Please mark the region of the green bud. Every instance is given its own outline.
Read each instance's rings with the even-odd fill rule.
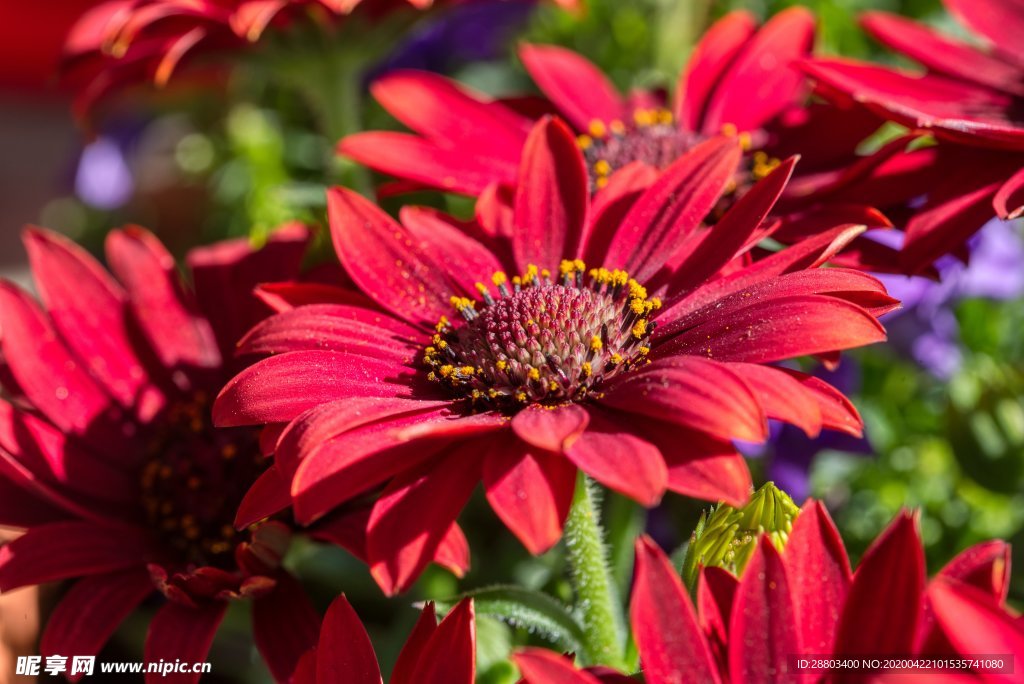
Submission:
[[[739,576],[751,558],[761,535],[766,534],[777,549],[782,550],[788,538],[792,525],[800,510],[789,496],[769,481],[754,493],[748,503],[741,508],[720,504],[703,513],[691,537],[684,559],[682,572],[684,581],[691,592],[695,589],[700,568],[713,566],[725,569]]]

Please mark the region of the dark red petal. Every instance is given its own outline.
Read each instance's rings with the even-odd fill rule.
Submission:
[[[186,263],[192,273],[194,290],[199,307],[212,327],[224,358],[230,358],[236,343],[248,329],[268,314],[267,307],[252,293],[258,283],[291,280],[299,275],[302,261],[311,237],[309,229],[298,223],[288,223],[272,233],[261,248],[255,249],[248,238],[240,238],[193,249],[186,255]]]
[[[31,228],[26,230],[23,237],[40,296],[54,325],[66,343],[98,382],[123,406],[135,409],[143,419],[148,419],[163,404],[163,396],[148,380],[147,373],[133,346],[126,317],[127,295],[94,258],[83,249],[63,236],[41,229]]]
[[[694,356],[676,356],[659,360],[627,375],[620,376],[608,384],[600,403],[633,413],[640,414],[692,428],[723,439],[740,439],[750,441],[763,441],[767,436],[767,424],[764,410],[750,386],[726,364]]]
[[[701,627],[708,638],[721,647],[728,643],[729,623],[734,599],[739,583],[736,577],[722,567],[701,567],[696,592],[697,611]]]
[[[424,338],[423,333],[384,314],[357,307],[331,304],[311,304],[277,314],[260,322],[238,342],[238,355],[270,355],[294,351],[325,350],[389,360],[399,364],[412,363]]]
[[[753,391],[768,417],[790,423],[800,428],[810,437],[817,437],[820,433],[822,426],[821,412],[815,394],[806,391],[799,381],[778,368],[756,364],[732,363],[728,367],[746,382]]]
[[[432,460],[395,478],[374,505],[367,528],[367,551],[371,573],[385,594],[392,595],[406,591],[434,558],[439,545],[480,479],[480,458],[487,443],[472,441],[437,459]]]
[[[213,421],[221,427],[291,421],[305,411],[320,404],[354,397],[403,397],[412,394],[412,387],[406,382],[415,371],[395,361],[330,351],[295,351],[267,358],[245,369],[223,388],[214,405]]]
[[[592,121],[609,122],[626,119],[625,103],[607,77],[592,63],[577,53],[562,47],[523,43],[519,49],[519,55],[527,71],[541,90],[577,130],[586,132]]]
[[[511,184],[515,182],[519,157],[518,151],[511,157],[471,154],[464,149],[444,147],[414,135],[390,132],[366,132],[348,136],[338,144],[338,152],[372,168],[397,177],[417,181],[427,186],[470,195],[478,195],[494,182]]]
[[[824,505],[819,501],[811,499],[806,502],[794,524],[783,555],[793,596],[797,609],[801,643],[806,652],[812,654],[828,654],[832,652],[836,631],[851,580],[851,570],[843,542]]]
[[[973,545],[958,554],[941,569],[937,576],[950,578],[976,587],[1000,603],[1005,601],[1009,590],[1011,557],[1009,544],[1001,540],[993,540]]]
[[[576,467],[562,455],[535,449],[517,439],[508,439],[497,442],[486,456],[483,468],[483,483],[488,501],[497,515],[533,555],[538,555],[548,550],[560,539],[573,494],[576,477]]]
[[[7,475],[0,466],[0,525],[18,528],[25,528],[43,525],[67,518],[67,512],[59,508],[57,504],[50,501],[42,494],[36,494],[27,489],[22,487],[20,483],[7,479]]]
[[[116,436],[115,428],[108,422],[114,407],[111,399],[82,366],[60,339],[43,312],[25,293],[9,283],[0,282],[0,345],[7,368],[26,398],[55,425],[64,432],[75,434],[95,433],[100,426],[107,423],[104,436]]]
[[[1024,15],[1020,10],[1019,3],[1002,0],[944,0],[945,6],[968,26],[989,39],[999,51],[1015,59],[1018,65],[1024,67],[1024,47],[1021,46],[1020,37],[1024,32]]]
[[[803,356],[852,348],[882,341],[886,338],[884,329],[874,316],[858,305],[825,295],[792,295],[765,300],[731,311],[728,317],[710,319],[654,349],[654,358],[688,354],[700,355],[719,361],[743,361],[755,363],[767,363]]]
[[[417,673],[417,665],[425,647],[437,628],[437,621],[433,602],[428,602],[424,607],[413,629],[402,648],[396,660],[389,684],[418,684]]]
[[[966,43],[941,34],[924,25],[895,14],[877,11],[868,11],[861,16],[861,24],[874,38],[925,66],[930,70],[970,82],[980,83],[998,89],[1019,94],[1024,93],[1019,69]]]
[[[459,224],[454,218],[447,216],[432,208],[424,207],[405,206],[400,211],[400,220],[409,232],[414,242],[412,249],[429,261],[437,271],[444,274],[456,289],[475,298],[479,295],[476,284],[482,281],[489,285],[491,276],[503,268],[498,259],[490,250],[467,233],[471,228],[465,224]]]
[[[237,510],[234,521],[235,528],[241,530],[258,521],[278,513],[291,505],[291,499],[288,481],[282,477],[277,466],[273,465],[260,475],[246,493]]]
[[[1005,654],[1017,662],[1012,666],[1017,667],[1024,654],[1024,627],[1005,609],[993,604],[985,593],[974,587],[946,579],[936,579],[929,586],[928,595],[937,623],[960,655],[971,657],[980,654]],[[1004,679],[1006,675],[991,674],[983,679],[994,682]]]
[[[793,7],[777,14],[764,24],[731,63],[709,101],[703,123],[704,133],[717,133],[724,124],[733,124],[741,131],[755,131],[796,101],[803,89],[804,77],[794,65],[795,61],[809,54],[814,40],[814,16],[807,8]]]
[[[338,304],[368,309],[375,306],[370,299],[358,291],[321,283],[284,282],[280,283],[265,283],[257,286],[254,295],[275,312],[281,313],[304,305],[315,304]]]
[[[1024,212],[1024,167],[1001,186],[994,197],[993,206],[998,216],[1005,220],[1019,218]]]
[[[565,453],[566,457],[585,473],[606,486],[622,493],[647,506],[652,506],[660,500],[665,490],[668,476],[664,458],[654,445],[630,431],[628,416],[621,424],[611,414],[592,408],[590,426],[568,448]]]
[[[755,552],[744,571],[734,598],[729,633],[729,665],[732,684],[760,684],[768,674],[772,682],[802,682],[802,677],[790,669],[789,656],[805,653],[797,625],[799,614],[782,559],[769,538],[763,535]]]
[[[646,681],[662,684],[681,684],[694,681],[716,684],[721,681],[713,661],[711,651],[698,623],[692,603],[678,575],[668,559],[652,540],[645,536],[636,542],[636,574],[631,597],[630,620]]]
[[[755,18],[747,11],[733,11],[714,23],[705,33],[693,51],[686,67],[681,74],[677,89],[675,113],[680,125],[691,131],[703,131],[703,117],[708,101],[719,86],[721,77],[738,53],[754,33],[756,26]]]
[[[418,660],[416,671],[417,677],[416,684],[473,684],[475,677],[476,636],[474,608],[472,599],[462,599],[441,622],[431,636]]]
[[[590,220],[583,239],[583,258],[586,264],[604,264],[609,247],[619,228],[632,206],[661,174],[657,169],[640,161],[635,161],[617,170],[610,176],[608,184],[594,195]]]
[[[734,138],[716,137],[694,148],[672,164],[652,186],[637,199],[622,222],[609,247],[604,266],[610,268],[623,267],[639,282],[649,281],[658,272],[686,237],[696,231],[733,177],[741,156],[740,146]]]
[[[538,405],[524,409],[512,417],[511,426],[514,433],[526,443],[541,450],[557,453],[562,453],[567,446],[586,429],[589,422],[589,413],[578,404],[566,404],[561,406],[547,407]]]
[[[380,684],[381,676],[375,652],[364,627],[344,595],[343,593],[331,603],[324,618],[317,650],[316,677],[317,683],[342,682],[354,684]]]
[[[865,554],[856,572],[840,618],[834,651],[837,656],[862,656],[866,654],[874,657],[911,653],[914,644],[925,584],[925,567],[923,550],[915,519],[910,513],[904,512],[879,536]]]
[[[35,585],[68,578],[100,574],[141,566],[145,563],[148,539],[146,533],[141,528],[125,526],[102,526],[85,522],[69,522],[54,523],[34,528],[0,548],[0,591],[7,591],[23,586]]]
[[[96,655],[125,618],[132,613],[145,598],[154,592],[155,588],[148,573],[142,567],[132,570],[86,577],[74,583],[61,599],[47,621],[38,652],[45,656],[63,654],[85,655]]]
[[[487,101],[484,96],[442,76],[424,71],[401,71],[391,73],[373,83],[371,89],[373,96],[393,115],[408,127],[441,145],[456,148],[466,157],[485,156],[503,156],[515,160],[524,142],[529,125],[528,120],[499,103]]]
[[[450,282],[416,251],[411,234],[369,200],[348,189],[336,187],[328,190],[328,211],[334,245],[342,265],[359,287],[386,310],[413,324],[434,324],[441,316],[451,313],[450,298],[453,294]]]
[[[561,260],[577,258],[587,218],[589,199],[589,181],[584,159],[573,134],[566,125],[557,119],[546,117],[534,126],[524,148],[515,197],[513,247],[516,263],[522,272],[530,264],[553,270],[557,269]]]
[[[522,675],[524,684],[600,684],[600,680],[588,672],[576,669],[570,659],[552,651],[536,647],[525,649],[513,654],[512,658]]]
[[[111,269],[125,286],[134,316],[149,344],[162,364],[168,368],[188,367],[211,368],[219,366],[221,359],[213,331],[208,322],[200,316],[194,300],[185,294],[180,282],[174,258],[153,234],[139,227],[134,226],[109,232],[105,243],[107,260]]]
[[[145,644],[145,662],[151,663],[161,661],[196,663],[205,662],[216,632],[222,620],[228,604],[222,601],[211,602],[196,608],[170,601],[157,611],[150,623]],[[150,672],[146,674],[146,684],[155,684],[159,682],[171,682],[175,684],[194,684],[199,681],[200,673],[176,673],[166,674]]]
[[[816,399],[821,414],[823,427],[860,437],[863,432],[863,422],[853,403],[833,386],[813,376],[789,369],[779,369],[802,384],[804,391],[810,393]]]
[[[354,496],[378,485],[397,474],[414,468],[446,447],[480,433],[497,432],[506,428],[507,422],[502,418],[484,414],[461,418],[454,417],[441,410],[388,419],[378,424],[362,427],[329,440],[311,452],[298,468],[292,483],[292,494],[296,517],[303,523],[311,522]]]
[[[288,573],[282,572],[275,577],[276,583],[272,592],[253,601],[253,636],[257,647],[271,672],[277,681],[287,681],[297,665],[300,657],[307,651],[316,646],[320,628],[320,619],[301,584]]]

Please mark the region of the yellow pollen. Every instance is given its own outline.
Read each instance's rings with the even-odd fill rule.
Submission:
[[[447,364],[440,367],[439,372],[442,377],[447,378],[451,377],[454,374],[455,370],[454,366]]]
[[[673,115],[671,111],[667,109],[659,109],[657,113],[658,121],[660,124],[667,125],[674,123],[674,119]]]
[[[639,315],[645,313],[645,303],[643,299],[638,298],[634,298],[630,300],[630,308],[633,313]]]
[[[598,189],[602,189],[606,187],[609,182],[609,178],[606,176],[601,176],[596,179],[595,184]]]
[[[620,120],[617,119],[610,122],[609,127],[612,133],[616,135],[623,135],[626,130],[624,123]]]
[[[534,380],[540,380],[540,371],[536,368],[531,368],[528,372],[529,379]]]
[[[500,371],[504,371],[508,368],[508,364],[505,360],[500,360],[495,363],[496,368]]]
[[[227,444],[222,448],[221,453],[222,457],[229,460],[235,457],[238,451],[236,445],[232,444]]]
[[[632,328],[632,333],[634,337],[638,338],[642,338],[646,333],[647,323],[646,319],[641,319],[636,322]]]
[[[607,176],[611,173],[611,168],[610,163],[606,160],[602,159],[595,162],[594,167],[594,171],[600,176]]]
[[[590,148],[593,144],[593,138],[588,135],[582,134],[577,137],[577,144],[581,150],[586,150]]]
[[[559,387],[557,383],[553,381],[552,380],[549,384],[548,389],[553,392],[558,391]]]
[[[603,345],[602,341],[600,337],[596,335],[592,337],[590,344],[590,349],[593,351],[599,351],[602,349]]]
[[[585,262],[581,259],[574,259],[573,263],[577,272],[582,273],[586,270]]]
[[[633,112],[634,122],[639,126],[643,127],[652,125],[656,121],[652,111],[642,109],[638,109]]]
[[[500,270],[492,275],[492,281],[495,286],[501,286],[507,282],[507,277],[505,273]]]
[[[649,302],[654,310],[659,310],[662,306],[662,301],[659,297],[654,297],[649,300]]]
[[[618,353],[613,353],[609,358],[609,363],[616,366],[622,364],[623,357]]]
[[[752,141],[751,134],[748,132],[741,132],[738,137],[740,145],[743,150],[747,150],[751,149]]]
[[[528,264],[526,271],[522,278],[523,282],[531,282],[537,280],[538,268],[535,264]]]
[[[643,356],[645,356],[649,354],[650,350],[650,348],[645,346],[641,346],[639,347],[638,348],[638,353]]]
[[[480,282],[475,283],[475,287],[481,295],[482,295],[488,292],[487,286]]]
[[[724,123],[721,128],[721,133],[728,137],[733,137],[737,135],[738,129],[736,125],[732,123]]]
[[[472,366],[463,366],[458,370],[464,375],[473,375],[476,369]]]
[[[546,279],[550,278],[550,274],[551,274],[550,270],[545,268],[546,269],[542,269],[540,273],[542,278]]]
[[[584,362],[581,366],[581,370],[584,377],[590,377],[592,374],[592,366],[590,362]]]
[[[607,134],[607,128],[603,121],[595,119],[590,122],[588,128],[589,132],[593,137],[600,138],[604,138]]]
[[[435,327],[435,329],[439,332],[445,328],[449,325],[449,321],[446,316],[442,315],[439,320]]]
[[[527,401],[527,395],[523,392],[520,391],[515,394],[515,398],[518,402],[522,403],[526,403]]]

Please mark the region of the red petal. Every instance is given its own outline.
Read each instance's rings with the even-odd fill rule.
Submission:
[[[1024,66],[1024,48],[1020,43],[1020,37],[1024,32],[1024,16],[1021,12],[1019,3],[1002,0],[944,0],[945,6],[965,24],[990,40],[998,50],[1015,59],[1019,66]]]
[[[729,262],[743,247],[771,210],[792,174],[797,158],[791,157],[776,168],[766,177],[741,196],[723,217],[705,233],[700,243],[677,267],[668,284],[669,293],[674,294],[691,290],[701,284]]]
[[[320,629],[319,615],[299,582],[289,574],[282,572],[276,576],[276,584],[271,592],[253,602],[253,634],[256,645],[274,677],[278,681],[287,681],[295,669],[301,656],[316,645]]]
[[[828,654],[832,652],[839,620],[851,581],[850,565],[840,535],[823,504],[815,500],[808,500],[794,523],[783,557],[790,581],[790,585],[799,616],[800,642],[808,654]]]
[[[522,272],[530,264],[553,270],[557,269],[561,260],[578,257],[589,204],[589,181],[584,159],[572,133],[563,122],[546,116],[534,126],[524,148],[515,197],[513,248],[516,262]]]
[[[567,446],[586,429],[589,422],[589,416],[586,410],[575,404],[566,404],[561,406],[553,407],[535,406],[526,408],[515,415],[511,422],[512,429],[518,437],[529,445],[548,452],[562,453]]]
[[[333,351],[388,360],[398,364],[412,363],[425,337],[422,332],[386,315],[359,307],[331,304],[313,304],[289,310],[266,319],[255,326],[238,343],[238,355],[269,355],[297,351],[318,350]]]
[[[260,475],[246,493],[237,510],[234,521],[235,528],[241,530],[256,522],[280,512],[291,505],[291,499],[288,481],[282,477],[277,466],[273,465]]]
[[[434,324],[441,316],[451,313],[449,299],[453,292],[449,281],[415,250],[412,238],[408,231],[374,204],[351,190],[337,187],[328,190],[328,211],[334,245],[342,265],[359,287],[386,310],[413,324]]]
[[[1014,219],[1024,215],[1024,169],[1021,169],[1001,186],[994,197],[993,205],[998,216],[1005,220]]]
[[[414,627],[397,658],[390,680],[390,684],[418,684],[417,675],[417,665],[425,647],[437,629],[437,623],[434,604],[429,601],[423,609]]]
[[[385,490],[374,506],[367,528],[367,551],[371,573],[386,594],[393,595],[407,590],[434,557],[439,545],[480,479],[480,451],[485,446],[478,442],[470,442],[448,454],[398,476]]]
[[[135,318],[161,363],[167,368],[186,367],[214,368],[220,365],[221,359],[213,331],[208,322],[199,315],[194,300],[186,296],[181,286],[174,258],[153,234],[139,227],[133,226],[110,232],[105,242],[107,260],[111,269],[125,286]]]
[[[720,137],[703,143],[684,155],[665,170],[661,177],[634,203],[611,242],[604,267],[623,267],[638,281],[645,282],[656,274],[683,240],[699,227],[733,177],[741,156],[741,149],[735,139]]]
[[[646,680],[663,684],[681,684],[694,681],[712,684],[721,681],[713,661],[709,646],[698,624],[692,603],[678,576],[665,554],[646,536],[636,542],[636,574],[631,597],[630,620]]]
[[[419,182],[426,186],[469,195],[478,195],[494,182],[510,184],[515,183],[519,153],[506,158],[495,154],[480,155],[467,153],[466,149],[443,147],[433,142],[409,134],[389,132],[366,132],[348,136],[339,143],[337,149],[339,154],[349,157],[374,169],[397,177]]]
[[[483,483],[487,498],[493,510],[532,554],[537,555],[545,552],[561,538],[563,526],[569,511],[575,484],[576,467],[561,455],[533,449],[519,440],[508,439],[497,442],[483,462]]]
[[[715,650],[728,644],[729,623],[734,599],[739,583],[736,577],[721,567],[701,567],[696,592],[697,612],[701,626],[707,636],[715,645]]]
[[[475,677],[476,636],[474,608],[472,599],[464,599],[457,604],[441,622],[424,647],[416,668],[416,684],[473,684]]]
[[[1009,544],[999,539],[977,544],[961,552],[941,569],[937,576],[950,578],[976,587],[1000,603],[1004,602],[1009,591],[1011,558]]]
[[[67,238],[41,229],[28,228],[23,236],[32,269],[41,298],[56,328],[68,345],[91,373],[122,406],[136,409],[144,419],[150,418],[163,402],[163,396],[148,380],[146,371],[134,350],[125,316],[127,295],[90,254]]]
[[[258,286],[253,294],[272,310],[279,313],[310,304],[339,304],[367,309],[374,306],[373,302],[360,292],[322,283],[284,282],[280,283],[265,283]]]
[[[141,567],[145,562],[148,539],[146,533],[140,528],[124,526],[115,527],[75,521],[54,523],[34,528],[0,548],[0,591],[7,591],[23,586],[36,585],[58,580],[117,571],[133,567]]]
[[[692,428],[723,439],[741,439],[749,441],[761,441],[767,438],[767,425],[764,411],[750,386],[726,364],[693,356],[676,356],[659,360],[609,383],[601,403],[626,411],[640,414]]]
[[[925,580],[924,554],[914,518],[905,512],[899,515],[866,552],[857,570],[843,609],[836,637],[835,655],[861,656],[868,654],[874,657],[911,653],[921,609]]]
[[[158,610],[150,623],[145,645],[145,662],[153,663],[159,661],[198,663],[205,662],[216,632],[227,608],[227,602],[217,601],[194,608],[170,601]],[[146,673],[146,684],[155,684],[159,682],[171,682],[175,684],[194,684],[199,681],[200,674],[166,673]]]
[[[297,351],[270,357],[250,366],[232,379],[222,390],[215,403],[213,411],[214,423],[221,427],[291,421],[305,411],[320,404],[347,398],[410,396],[412,388],[405,382],[414,371],[394,361],[331,351]]]
[[[434,563],[447,570],[458,578],[462,578],[470,568],[471,563],[470,552],[468,542],[461,528],[457,523],[453,523],[439,545],[433,559]]]
[[[702,121],[708,102],[720,84],[721,77],[756,29],[756,23],[752,15],[745,11],[733,11],[714,23],[705,33],[693,51],[677,87],[676,116],[681,125],[691,131],[703,130]]]
[[[626,216],[634,204],[660,175],[658,170],[640,161],[630,163],[614,172],[609,178],[608,184],[594,195],[591,214],[591,220],[586,228],[583,243],[583,259],[588,264],[605,264],[607,260],[606,256],[610,245]]]
[[[1006,610],[993,604],[987,595],[976,588],[944,579],[935,579],[928,588],[928,596],[938,623],[959,654],[969,657],[984,653],[1005,654],[1019,663],[1024,654],[1024,629]],[[998,681],[1007,676],[991,674],[985,680]]]
[[[778,13],[763,25],[732,62],[709,101],[703,124],[704,133],[717,133],[724,124],[731,123],[741,131],[750,131],[758,129],[789,106],[795,104],[803,89],[804,77],[794,65],[796,60],[809,55],[814,39],[814,16],[807,8],[794,7]]]
[[[569,658],[541,648],[527,648],[513,654],[512,658],[523,678],[523,684],[600,684],[601,680],[587,672],[576,669]]]
[[[791,584],[781,557],[767,536],[763,534],[757,549],[744,571],[734,598],[729,634],[729,661],[732,684],[761,683],[768,674],[772,682],[795,682],[803,680],[797,673],[789,670],[789,655],[805,653],[797,625],[799,614],[790,588]]]
[[[587,430],[570,445],[565,454],[579,469],[599,482],[634,499],[644,505],[652,506],[660,500],[665,490],[668,476],[664,459],[659,451],[653,444],[630,432],[627,428],[612,419],[611,415],[592,409],[591,422]]]
[[[132,570],[86,577],[74,583],[61,599],[47,621],[38,652],[45,656],[63,654],[86,655],[96,655],[125,618],[129,616],[145,598],[153,593],[155,588],[149,574],[142,567]]]
[[[746,382],[753,391],[768,417],[790,423],[800,428],[810,437],[817,437],[820,433],[822,426],[821,412],[815,394],[806,391],[800,382],[780,369],[756,364],[732,363],[728,367]]]
[[[364,627],[344,595],[343,593],[331,603],[324,618],[317,649],[316,678],[318,683],[341,682],[356,684],[379,684],[382,680],[375,652]]]
[[[868,11],[861,16],[861,24],[872,36],[889,47],[926,66],[929,70],[957,78],[964,81],[978,83],[1009,92],[1024,93],[1020,80],[1020,70],[964,42],[947,37],[928,27],[898,15],[877,11]]]
[[[617,120],[622,121],[626,118],[625,104],[615,88],[601,71],[583,56],[565,48],[548,45],[534,45],[526,43],[520,46],[519,55],[527,71],[541,90],[578,131],[587,131],[590,124],[595,120],[607,123]]]

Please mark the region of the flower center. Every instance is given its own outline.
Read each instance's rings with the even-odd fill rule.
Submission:
[[[226,569],[234,569],[234,549],[249,535],[235,530],[232,523],[239,504],[248,488],[261,473],[265,465],[259,450],[257,433],[245,428],[214,429],[209,421],[209,399],[202,393],[198,393],[190,400],[177,403],[168,408],[160,430],[150,445],[151,458],[143,468],[141,478],[142,504],[149,525],[185,566],[210,566]]]
[[[498,272],[492,278],[497,294],[480,282],[477,286],[483,302],[453,296],[452,303],[465,321],[456,327],[443,316],[431,343],[424,351],[424,363],[429,369],[428,378],[449,388],[455,396],[467,398],[475,410],[499,410],[511,413],[531,403],[552,405],[581,401],[598,391],[604,380],[646,363],[650,336],[655,326],[648,316],[661,305],[657,298],[648,299],[645,289],[621,270],[593,269],[587,272],[582,260],[562,261],[559,281],[553,281],[549,271],[530,266],[525,274],[512,278],[510,289],[506,274]]]
[[[707,139],[707,135],[682,129],[677,125],[671,112],[665,109],[634,109],[631,123],[616,120],[606,124],[599,120],[591,121],[588,134],[578,135],[577,142],[587,163],[592,191],[605,187],[613,173],[637,160],[658,169],[664,169],[685,153]],[[780,162],[763,151],[751,149],[752,139],[749,133],[737,131],[735,125],[727,124],[722,128],[722,135],[738,136],[745,152],[744,161],[727,196],[739,196],[754,182],[769,174]]]

